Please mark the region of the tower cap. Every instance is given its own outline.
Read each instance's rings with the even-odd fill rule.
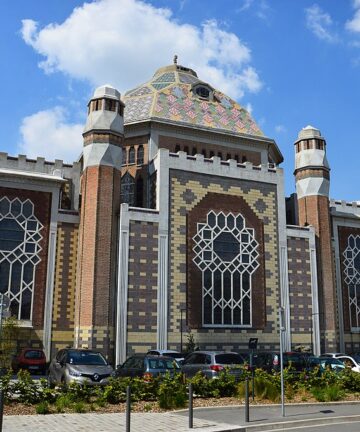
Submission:
[[[314,138],[322,138],[320,130],[310,125],[307,126],[303,128],[302,128],[298,135],[298,140]]]
[[[98,87],[94,92],[92,99],[96,99],[105,97],[107,98],[111,98],[116,100],[120,100],[120,92],[112,86],[108,84],[105,84],[105,85]]]

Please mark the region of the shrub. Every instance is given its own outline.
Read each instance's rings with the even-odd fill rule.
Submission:
[[[70,408],[72,406],[73,402],[72,397],[65,393],[61,395],[56,399],[55,406],[58,413],[62,413],[66,411],[65,410]]]
[[[36,406],[36,413],[39,414],[46,415],[44,414],[49,414],[50,412],[49,406],[47,402],[45,401],[41,402]]]
[[[172,377],[168,372],[161,381],[158,392],[158,402],[160,407],[166,409],[171,409],[176,408],[185,407],[187,400],[186,387],[183,383],[181,374],[176,374]]]
[[[76,413],[85,413],[87,411],[85,403],[81,401],[79,401],[74,403],[73,408]]]
[[[331,386],[323,387],[316,387],[311,390],[311,392],[316,399],[320,402],[325,402],[336,401],[341,400],[344,396],[344,392],[340,386],[336,385],[329,385]]]
[[[347,368],[345,368],[339,375],[343,388],[349,391],[354,392],[360,392],[360,373],[352,371],[351,369]]]

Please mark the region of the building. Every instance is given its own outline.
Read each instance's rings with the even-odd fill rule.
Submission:
[[[68,345],[98,349],[118,364],[130,354],[157,347],[179,349],[184,332],[190,329],[199,348],[245,350],[250,337],[257,337],[260,349],[279,349],[279,307],[283,309],[284,328],[283,340],[286,351],[302,344],[317,353],[331,350],[351,351],[360,349],[360,204],[329,200],[330,169],[326,156],[326,142],[318,129],[308,126],[301,130],[295,144],[296,195],[285,199],[281,153],[274,140],[264,136],[247,111],[230,98],[199,78],[195,71],[175,63],[159,69],[148,82],[121,96],[117,90],[108,85],[97,88],[89,103],[82,155],[77,163],[68,165],[59,160],[49,162],[40,157],[35,160],[0,153],[0,292],[10,297],[10,312],[18,318],[20,329],[19,345],[43,346],[48,356]]]

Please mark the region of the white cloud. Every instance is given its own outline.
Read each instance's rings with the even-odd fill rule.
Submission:
[[[354,15],[352,19],[347,21],[345,25],[346,29],[353,32],[358,33],[360,33],[360,0],[353,0],[353,4],[355,11]]]
[[[235,98],[241,98],[245,92],[257,92],[262,84],[257,72],[251,64],[251,51],[235,34],[222,29],[216,20],[205,21],[200,27],[177,22],[169,9],[160,9],[139,0],[99,0],[77,7],[62,24],[50,24],[40,29],[34,20],[23,20],[22,35],[25,42],[45,58],[39,65],[48,73],[59,71],[74,78],[85,79],[95,86],[108,82],[124,91],[148,79],[157,68],[170,63],[176,53],[179,57],[179,63],[194,68],[201,78]]]
[[[82,138],[83,124],[71,124],[67,123],[66,112],[63,107],[58,106],[52,109],[40,111],[23,119],[20,129],[22,139],[19,145],[19,150],[21,153],[34,158],[41,156],[49,160],[61,157],[67,162],[73,162],[78,158],[82,150]]]
[[[280,124],[281,125],[276,125],[275,128],[276,133],[285,133],[287,130],[285,126]]]
[[[242,12],[249,9],[252,5],[254,2],[254,0],[243,0],[242,5],[235,11],[238,12]]]
[[[317,4],[315,4],[305,10],[307,27],[320,39],[333,43],[338,41],[338,37],[333,31],[333,22],[331,16],[320,8]]]
[[[247,110],[250,115],[252,115],[253,111],[253,107],[251,103],[250,102],[246,104],[245,109]]]

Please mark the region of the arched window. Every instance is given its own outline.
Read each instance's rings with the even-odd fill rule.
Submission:
[[[253,274],[259,266],[258,257],[258,243],[255,237],[255,229],[246,226],[245,218],[240,214],[216,212],[210,211],[207,215],[207,223],[198,223],[197,232],[193,238],[194,244],[193,250],[195,254],[193,261],[202,273],[202,300],[203,304],[202,323],[204,327],[219,327],[223,326],[248,327],[252,326],[252,282]]]
[[[141,144],[138,148],[137,153],[137,163],[138,165],[142,165],[144,162],[144,148]]]
[[[197,149],[194,147],[193,146],[192,152],[192,156],[195,156],[197,153]]]
[[[121,193],[120,198],[122,203],[127,203],[131,206],[133,206],[135,201],[135,181],[133,177],[131,176],[129,172],[128,172],[122,177],[121,182]]]
[[[248,157],[244,156],[242,158],[242,163],[246,163],[247,162],[247,158]]]
[[[177,144],[175,147],[175,153],[179,152],[181,149],[180,150],[180,145]]]
[[[129,153],[128,164],[134,164],[135,162],[135,150],[133,146],[131,148],[130,146]]]
[[[139,177],[136,182],[136,207],[143,207],[143,184],[144,186],[143,178],[141,177]]]
[[[210,151],[210,158],[214,157],[214,151]]]

